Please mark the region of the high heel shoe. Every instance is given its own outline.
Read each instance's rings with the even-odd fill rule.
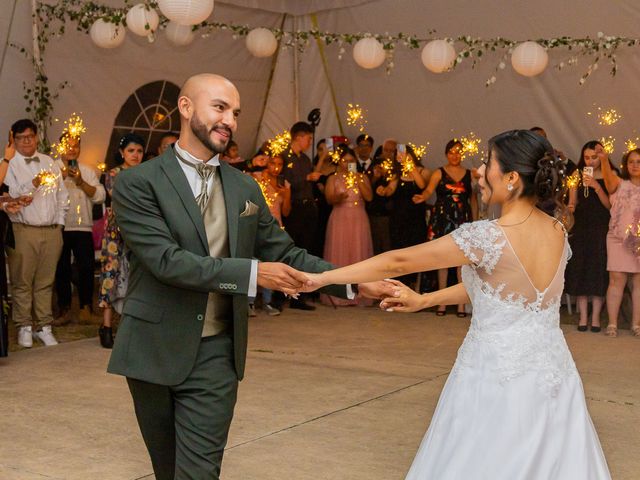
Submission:
[[[578,325],[577,330],[581,332],[586,332],[588,330],[588,326],[586,325]]]
[[[601,332],[601,327],[599,326],[593,326],[593,324],[590,328],[590,331],[594,333],[598,333]]]
[[[100,326],[99,331],[100,343],[102,347],[108,349],[112,349],[114,344],[113,337],[112,327]]]

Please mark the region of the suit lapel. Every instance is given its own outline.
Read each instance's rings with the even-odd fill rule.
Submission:
[[[238,225],[239,211],[237,194],[242,190],[233,172],[234,167],[229,166],[222,160],[218,169],[219,170],[224,195],[227,214],[228,231],[230,254],[231,258],[236,256],[238,236]]]
[[[209,249],[202,214],[199,207],[196,202],[192,191],[181,168],[172,148],[168,148],[162,156],[157,160],[161,162],[161,167],[176,191],[179,198],[192,221],[197,231],[203,247],[208,253]]]

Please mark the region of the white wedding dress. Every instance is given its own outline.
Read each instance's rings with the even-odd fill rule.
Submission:
[[[581,381],[559,325],[560,298],[563,291],[565,266],[570,254],[567,240],[555,278],[545,290],[539,292],[533,285],[501,227],[494,221],[480,221],[464,225],[452,233],[453,239],[472,264],[462,268],[462,279],[473,305],[471,324],[440,398],[429,428],[405,480],[605,480],[611,478],[599,441],[587,409]]]

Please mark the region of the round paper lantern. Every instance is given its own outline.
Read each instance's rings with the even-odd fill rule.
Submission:
[[[456,52],[453,46],[445,40],[433,40],[425,45],[421,54],[421,60],[425,67],[432,72],[437,73],[441,73],[449,70],[453,65],[456,58]]]
[[[101,19],[97,19],[91,27],[90,32],[90,36],[93,42],[98,46],[102,48],[114,48],[119,46],[125,41],[126,31],[123,25],[107,22]]]
[[[251,54],[260,58],[269,57],[274,54],[278,46],[277,40],[273,32],[265,28],[255,28],[249,32],[246,38],[246,45]]]
[[[548,55],[546,51],[542,46],[535,42],[529,41],[520,44],[514,49],[511,58],[511,62],[515,71],[524,76],[532,77],[542,73],[545,69],[548,63]]]
[[[361,67],[367,69],[371,69],[379,67],[385,61],[386,55],[382,44],[374,38],[368,37],[360,40],[356,43],[353,49],[353,57],[356,63]]]
[[[128,28],[135,34],[141,36],[148,36],[153,34],[157,30],[159,23],[159,17],[154,9],[147,9],[144,4],[137,4],[127,11],[126,22]]]
[[[181,25],[175,22],[171,21],[166,24],[165,33],[168,40],[173,44],[177,46],[185,46],[191,44],[195,37],[195,35],[192,30],[192,25]]]
[[[214,6],[214,0],[158,0],[158,5],[162,13],[170,20],[178,23],[182,25],[194,25],[205,21],[212,13]]]

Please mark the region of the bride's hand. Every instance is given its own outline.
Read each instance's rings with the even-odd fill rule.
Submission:
[[[381,309],[392,312],[416,312],[428,307],[427,306],[425,296],[419,294],[397,280],[387,280],[394,285],[394,295],[391,297],[385,298],[381,301],[380,306]]]
[[[321,273],[305,273],[307,280],[306,284],[302,286],[299,291],[305,293],[312,292],[327,285],[327,283],[323,281]]]

